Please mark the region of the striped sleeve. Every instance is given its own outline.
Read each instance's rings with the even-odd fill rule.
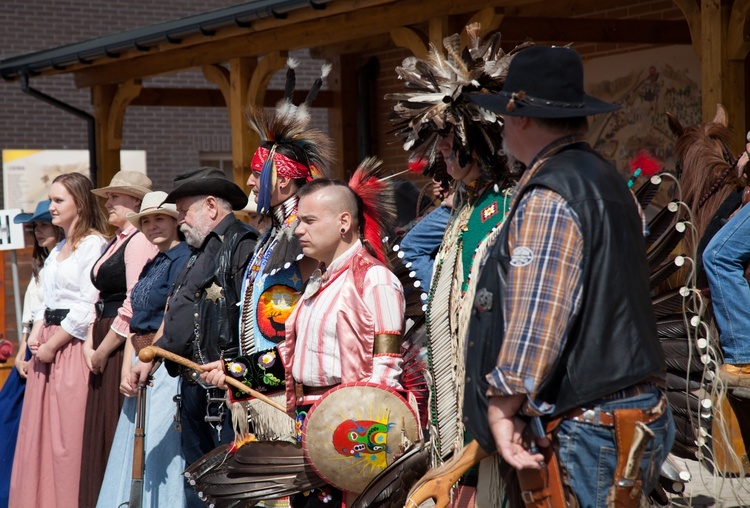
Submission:
[[[372,311],[374,318],[374,334],[401,334],[404,326],[404,320],[405,304],[402,286],[397,277],[384,266],[375,266],[369,269],[365,277],[363,296],[365,303]]]
[[[374,334],[390,334],[401,335],[403,330],[405,305],[402,286],[396,276],[387,268],[380,266],[375,266],[369,270],[366,276],[363,296],[366,303],[373,313],[374,319]],[[399,381],[402,371],[402,357],[384,354],[373,356],[373,372],[370,381],[375,383],[382,384],[395,388],[401,388]]]

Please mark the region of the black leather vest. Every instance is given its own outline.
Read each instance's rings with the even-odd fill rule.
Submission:
[[[240,297],[242,279],[247,260],[233,260],[233,254],[236,247],[244,238],[255,237],[257,233],[249,225],[237,220],[228,227],[222,239],[222,246],[218,252],[215,266],[216,270],[200,283],[198,291],[195,296],[193,359],[200,364],[223,358],[233,358],[239,354],[239,309],[238,304]],[[216,298],[216,287],[220,288],[220,297]]]
[[[126,296],[127,288],[126,270],[124,256],[127,245],[139,232],[137,232],[131,236],[106,260],[102,263],[95,276],[93,267],[90,276],[93,285],[99,290],[99,300],[105,302],[124,302]],[[107,248],[99,259],[105,255],[108,249]]]
[[[578,216],[584,241],[583,266],[583,292],[580,312],[572,326],[558,365],[539,390],[538,398],[555,406],[555,415],[651,378],[663,378],[665,374],[664,356],[658,339],[648,286],[649,269],[645,254],[641,221],[632,195],[622,178],[613,167],[585,145],[574,145],[576,149],[568,149],[550,158],[519,193],[536,186],[549,188],[562,196]],[[467,342],[466,394],[464,408],[465,424],[483,448],[494,451],[495,445],[487,423],[486,374],[493,369],[501,346],[504,327],[502,298],[510,256],[507,248],[509,219],[504,225],[481,271]]]

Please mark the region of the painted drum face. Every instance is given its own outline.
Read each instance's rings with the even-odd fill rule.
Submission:
[[[306,456],[317,473],[329,483],[342,490],[357,493],[362,492],[371,480],[401,456],[411,444],[421,439],[420,428],[415,410],[416,402],[413,396],[407,392],[405,397],[394,389],[370,383],[361,382],[343,384],[327,392],[312,407],[305,418],[302,431],[302,441]]]

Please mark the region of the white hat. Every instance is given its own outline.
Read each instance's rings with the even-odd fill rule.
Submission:
[[[141,228],[141,218],[147,215],[162,214],[168,215],[177,220],[178,214],[175,203],[163,203],[168,193],[161,191],[155,191],[147,194],[143,197],[140,212],[136,213],[131,212],[126,215],[128,221],[136,227],[140,232]]]

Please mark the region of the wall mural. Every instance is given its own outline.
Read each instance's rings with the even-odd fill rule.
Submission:
[[[667,169],[674,170],[674,160],[672,156],[674,137],[668,127],[665,112],[669,111],[677,116],[684,126],[701,122],[700,62],[690,46],[670,46],[625,54],[591,59],[585,63],[585,88],[588,93],[598,98],[621,105],[621,109],[612,113],[589,118],[591,124],[589,141],[604,157],[611,161],[627,179],[632,175],[627,163],[642,147],[660,159]]]

